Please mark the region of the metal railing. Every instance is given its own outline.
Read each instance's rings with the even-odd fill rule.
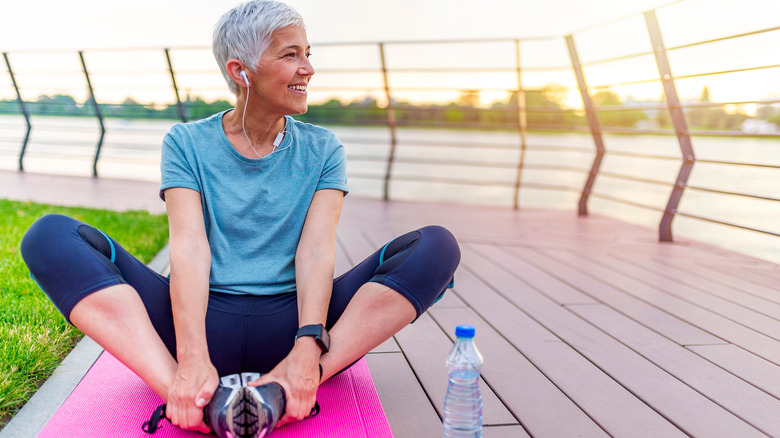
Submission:
[[[700,71],[674,76],[674,53],[767,35],[780,35],[778,26],[666,47],[655,9],[641,14],[650,45],[627,53],[582,59],[579,36],[605,26],[595,26],[568,35],[538,38],[441,41],[399,41],[315,44],[315,51],[358,51],[369,65],[327,65],[317,70],[317,76],[328,79],[323,84],[310,86],[310,96],[319,93],[324,103],[329,95],[363,95],[377,104],[356,110],[342,104],[316,113],[313,121],[328,125],[328,119],[357,126],[382,124],[387,130],[387,138],[341,138],[348,147],[350,161],[382,163],[383,171],[351,172],[350,178],[380,181],[382,197],[390,200],[395,183],[406,182],[463,187],[495,187],[511,191],[511,204],[518,209],[523,191],[532,190],[578,195],[577,213],[587,216],[592,198],[660,213],[659,240],[671,242],[673,217],[680,216],[777,237],[780,231],[679,209],[685,191],[777,203],[780,182],[766,194],[689,184],[696,163],[780,173],[780,162],[697,158],[693,138],[712,136],[779,138],[779,130],[749,133],[734,129],[694,129],[690,121],[697,111],[722,110],[748,106],[776,109],[780,99],[768,97],[693,102],[678,95],[679,81],[757,72],[780,72],[780,65],[771,60],[737,67]],[[13,68],[17,55],[29,66],[32,58],[72,55],[64,52],[3,52],[12,91],[26,127],[18,154],[18,169],[23,170],[33,125],[31,117],[39,103],[23,97],[26,93],[73,89],[73,76],[82,75],[88,93],[80,112],[98,119],[100,135],[94,148],[92,172],[96,177],[106,130],[106,110],[123,106],[96,97],[111,90],[110,78],[134,77],[134,84],[147,92],[166,93],[173,99],[166,114],[187,122],[200,104],[191,100],[190,92],[228,99],[216,68],[202,67],[213,64],[208,47],[182,47],[174,48],[77,51],[81,70],[47,71],[47,78],[59,78],[59,84],[40,86],[20,84],[20,78],[34,78],[41,73],[29,68],[18,71]],[[503,50],[500,63],[460,65],[410,65],[392,53],[414,48],[466,47],[471,44]],[[418,128],[467,128],[517,133],[515,142],[435,140],[428,137],[414,139],[401,134],[405,129]],[[668,136],[676,140],[679,155],[649,151],[609,150],[610,135]],[[678,162],[677,176],[672,181],[601,168],[606,158],[640,160],[645,163]],[[600,177],[641,187],[663,188],[670,190],[664,206],[600,190]],[[101,67],[99,71],[87,70],[87,57],[109,55],[163,57],[157,66],[131,71]],[[473,97],[496,92],[504,92],[508,101],[488,107],[472,101],[454,105],[404,102],[404,97],[435,93]],[[599,93],[616,89],[660,84],[664,98],[636,103],[597,103]],[[642,71],[642,77],[634,78],[631,67],[619,79],[592,85],[586,80],[591,70],[610,69],[653,58],[656,71]],[[593,148],[583,145],[533,143],[529,136],[536,132],[590,133]],[[562,104],[543,99],[547,85],[528,77],[566,76],[552,93],[578,93],[581,105]],[[557,46],[565,55],[548,64],[521,55],[523,47],[535,44]],[[654,115],[656,124],[617,126],[609,121],[609,114],[641,114],[637,121]],[[411,156],[398,153],[406,147],[445,151],[444,156]],[[471,176],[431,174],[429,168],[468,169]],[[584,180],[580,187],[554,180],[562,174],[576,175]],[[495,152],[499,158],[476,159],[465,151]],[[568,159],[542,162],[528,158],[549,153]],[[473,85],[473,78],[490,75],[496,86]],[[417,85],[413,82],[436,74],[436,86]],[[398,172],[401,165],[421,167],[420,172]],[[337,116],[341,111],[362,116],[347,121]],[[360,144],[363,151],[349,150],[349,144]],[[127,143],[128,150],[149,145]],[[139,78],[157,78],[157,82],[147,84]],[[333,79],[345,75],[348,84]],[[181,98],[182,89],[189,90],[186,100]],[[589,165],[581,165],[588,156],[593,157]],[[381,153],[371,153],[371,148],[383,149]],[[493,177],[496,172],[513,177]],[[102,78],[102,85],[94,84],[97,77]],[[547,175],[534,178],[529,173]]]

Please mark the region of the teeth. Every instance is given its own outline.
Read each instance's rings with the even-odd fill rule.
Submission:
[[[288,88],[299,91],[306,91],[306,86],[304,85],[292,85],[294,86],[289,86]]]

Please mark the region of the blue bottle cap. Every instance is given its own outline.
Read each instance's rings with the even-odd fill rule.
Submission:
[[[456,337],[463,338],[473,338],[475,334],[475,329],[473,326],[467,325],[460,325],[456,327],[456,332],[455,330]]]

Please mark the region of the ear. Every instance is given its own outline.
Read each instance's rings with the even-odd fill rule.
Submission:
[[[246,88],[247,85],[244,79],[241,75],[241,71],[245,71],[248,76],[252,71],[245,69],[242,63],[236,59],[231,59],[227,61],[226,70],[228,74],[231,78],[239,87]],[[251,85],[251,79],[250,82]]]

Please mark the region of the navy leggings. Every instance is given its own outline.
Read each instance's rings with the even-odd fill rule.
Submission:
[[[22,255],[33,277],[67,320],[75,305],[87,295],[113,285],[124,283],[131,285],[138,293],[144,304],[154,327],[172,355],[177,357],[168,279],[150,269],[131,255],[110,237],[93,227],[63,215],[47,215],[35,222],[24,236],[21,246]],[[209,294],[206,327],[210,357],[219,374],[224,375],[247,371],[267,373],[292,350],[298,326],[297,297],[295,292],[268,296],[236,295],[213,292]],[[397,291],[410,301],[419,316],[441,297],[451,283],[460,258],[458,244],[450,232],[439,226],[428,226],[396,238],[349,271],[334,280],[326,327],[330,328],[335,324],[360,286],[370,281],[383,284]]]

